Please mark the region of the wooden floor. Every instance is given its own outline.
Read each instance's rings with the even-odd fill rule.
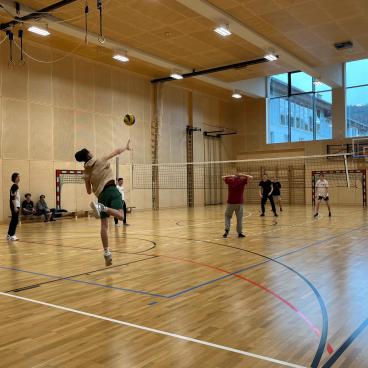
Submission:
[[[99,221],[94,219],[63,220],[55,223],[24,224],[18,229],[19,243],[0,242],[0,367],[63,368],[207,367],[212,368],[311,367],[368,367],[368,322],[368,233],[367,212],[359,207],[333,208],[333,217],[328,219],[326,209],[322,206],[320,219],[313,220],[310,207],[286,207],[275,226],[269,211],[265,218],[260,218],[258,206],[246,206],[244,222],[247,238],[238,240],[233,229],[228,239],[223,239],[223,206],[202,208],[135,212],[128,219],[130,226],[110,229],[114,266],[105,269],[99,236]],[[1,225],[1,232],[5,238],[7,226]]]

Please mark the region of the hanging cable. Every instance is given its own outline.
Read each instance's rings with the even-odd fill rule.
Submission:
[[[20,40],[20,60],[19,65],[22,66],[25,64],[23,48],[23,37],[24,33],[23,29],[19,29],[18,32],[18,37]]]
[[[44,60],[38,59],[34,57],[29,53],[28,53],[25,51],[23,51],[24,55],[26,56],[33,61],[45,64],[53,64],[61,61],[74,54],[82,45],[84,41],[83,38],[74,48],[62,56],[56,59],[52,60]],[[22,46],[15,41],[14,42],[16,47],[20,50],[21,47]]]
[[[102,5],[102,0],[97,0],[97,8],[99,12],[99,29],[100,27],[99,33],[98,40],[102,45],[105,41],[105,39],[103,35],[103,22]]]
[[[85,42],[87,45],[88,41],[88,17],[89,13],[88,0],[86,0],[85,3]]]
[[[7,29],[6,33],[8,37],[9,41],[9,61],[8,63],[9,67],[13,67],[14,66],[13,55],[13,43],[14,35],[12,31],[8,30]]]

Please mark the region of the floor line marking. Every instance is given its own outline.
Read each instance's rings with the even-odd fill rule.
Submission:
[[[67,281],[101,287],[109,289],[117,290],[144,295],[152,296],[162,298],[168,298],[167,296],[159,294],[138,290],[131,289],[112,286],[104,284],[76,279],[46,274],[30,271],[20,269],[12,267],[10,267],[0,266],[0,269],[2,269],[20,272],[46,277],[54,279],[63,279],[63,281]]]
[[[288,362],[257,354],[209,342],[177,334],[132,323],[107,317],[86,312],[79,310],[45,302],[34,299],[27,298],[1,292],[0,293],[1,296],[12,298],[37,304],[60,310],[77,314],[125,326],[162,335],[167,336],[186,341],[226,351],[231,352],[261,360],[266,361],[288,367],[297,368],[306,368],[306,367]]]

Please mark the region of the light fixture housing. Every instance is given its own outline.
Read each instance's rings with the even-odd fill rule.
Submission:
[[[232,33],[229,28],[229,25],[225,24],[226,25],[221,25],[214,29],[215,32],[220,35],[224,37],[230,36]]]
[[[35,25],[28,27],[28,31],[36,34],[42,36],[49,36],[50,34],[50,33],[47,29],[37,26],[33,26]]]
[[[124,62],[124,63],[129,61],[130,60],[129,57],[128,57],[126,52],[117,52],[113,55],[113,59],[118,60],[116,61]]]
[[[237,91],[233,91],[232,96],[232,98],[236,99],[240,99],[242,98],[242,94]]]
[[[170,77],[177,80],[183,79],[183,76],[180,74],[176,72],[172,72],[174,73],[171,73]]]
[[[275,61],[279,58],[278,57],[274,52],[267,52],[269,53],[265,54],[264,58],[268,60],[269,61]]]

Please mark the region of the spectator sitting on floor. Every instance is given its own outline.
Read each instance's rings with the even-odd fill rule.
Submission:
[[[45,217],[45,222],[50,221],[55,221],[54,217],[55,211],[54,209],[49,209],[47,204],[45,200],[45,195],[41,195],[40,198],[41,199],[37,202],[36,207],[37,214]]]
[[[22,214],[27,216],[36,214],[36,210],[35,210],[33,201],[31,199],[31,193],[27,193],[26,195],[25,193],[25,199],[22,203]]]

